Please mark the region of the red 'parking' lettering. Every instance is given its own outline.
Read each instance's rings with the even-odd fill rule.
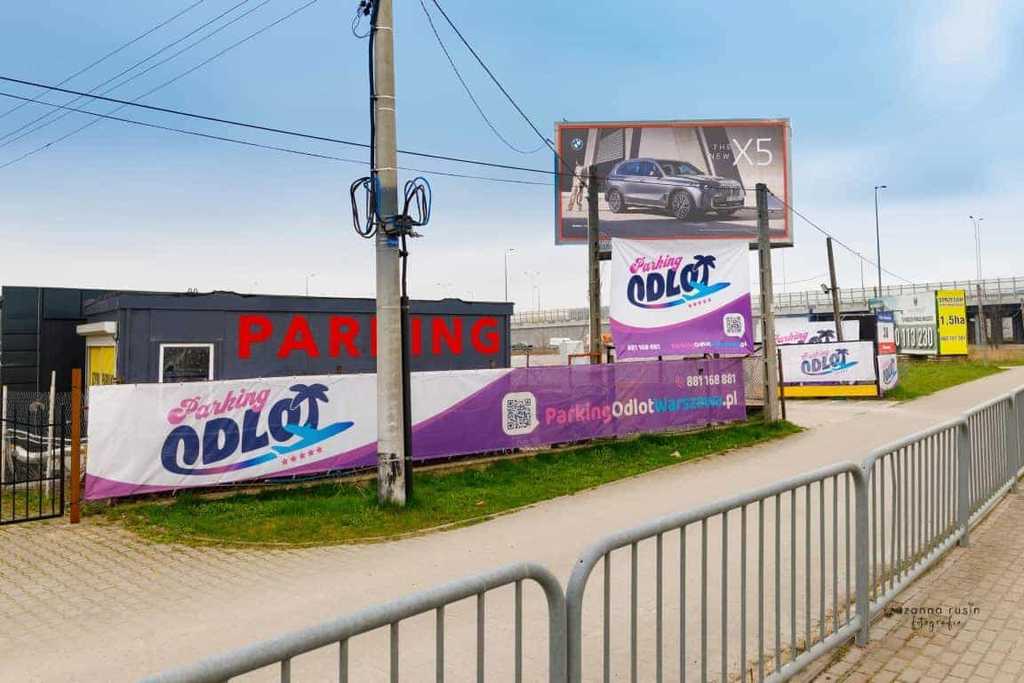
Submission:
[[[279,358],[287,358],[293,351],[304,350],[309,357],[319,357],[319,351],[306,318],[301,315],[294,315],[277,352]]]
[[[331,316],[330,322],[329,355],[337,358],[343,345],[347,354],[352,357],[357,357],[361,355],[355,344],[355,338],[359,331],[359,324],[356,319],[346,316]]]
[[[498,327],[498,322],[496,318],[490,317],[482,317],[471,326],[471,342],[475,350],[483,354],[497,354],[500,348],[500,338],[497,331],[493,331],[482,333],[485,328],[494,328],[494,330]]]
[[[453,354],[458,355],[462,355],[462,320],[458,317],[451,319],[451,327],[448,326],[443,318],[434,318],[432,321],[432,353],[439,356],[442,352],[441,346],[443,341]]]
[[[266,341],[272,333],[272,324],[268,316],[262,315],[241,315],[239,319],[238,342],[238,358],[250,358],[252,344]]]

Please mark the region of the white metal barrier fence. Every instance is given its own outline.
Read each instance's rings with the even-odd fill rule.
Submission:
[[[484,593],[514,584],[512,680],[523,678],[522,583],[528,579],[542,586],[547,600],[548,681],[675,680],[786,680],[814,660],[852,638],[866,644],[872,617],[955,544],[967,545],[970,530],[1006,492],[1015,489],[1024,464],[1021,436],[1024,419],[1024,387],[973,409],[961,416],[871,452],[862,465],[840,463],[739,496],[666,517],[606,537],[588,548],[576,563],[564,594],[558,580],[540,565],[523,563],[464,579],[148,679],[163,682],[219,681],[277,664],[281,681],[290,681],[292,658],[337,643],[339,681],[348,681],[348,640],[385,626],[390,627],[389,680],[400,681],[399,622],[419,614],[435,611],[435,681],[445,681],[445,606],[476,596],[476,680],[485,681]],[[590,576],[601,565],[601,591],[587,592]],[[616,591],[612,575],[629,575],[628,590]],[[589,611],[599,611],[600,619],[584,619]]]

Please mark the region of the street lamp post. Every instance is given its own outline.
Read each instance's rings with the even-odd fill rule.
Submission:
[[[984,316],[984,306],[983,295],[980,232],[979,223],[985,220],[981,217],[976,217],[972,215],[969,217],[972,222],[974,232],[976,259],[976,287],[978,303],[978,313],[976,317],[976,341],[979,345],[987,343],[988,337]]]
[[[514,248],[507,248],[504,253],[504,298],[507,303],[509,297],[508,288],[508,259],[509,255],[515,251]]]
[[[879,207],[878,204],[878,189],[887,189],[887,185],[876,185],[874,188],[874,196],[876,227],[876,250],[877,272],[878,282],[876,296],[882,297],[882,271],[880,249]]]
[[[305,296],[309,297],[309,282],[310,278],[315,277],[317,273],[310,273],[305,275]]]

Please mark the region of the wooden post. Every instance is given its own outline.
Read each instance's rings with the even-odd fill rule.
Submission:
[[[826,241],[827,245],[827,255],[830,280],[830,290],[832,301],[834,318],[836,329],[836,339],[840,342],[844,341],[841,320],[840,294],[837,285],[837,281],[833,253],[832,238],[828,237]]]
[[[82,370],[76,367],[72,372],[71,403],[71,456],[70,479],[70,523],[76,524],[80,522],[81,467],[80,460],[82,401]]]

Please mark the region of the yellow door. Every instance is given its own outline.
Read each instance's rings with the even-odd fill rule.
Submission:
[[[116,346],[90,346],[88,350],[88,386],[104,385],[113,384],[116,373]]]

